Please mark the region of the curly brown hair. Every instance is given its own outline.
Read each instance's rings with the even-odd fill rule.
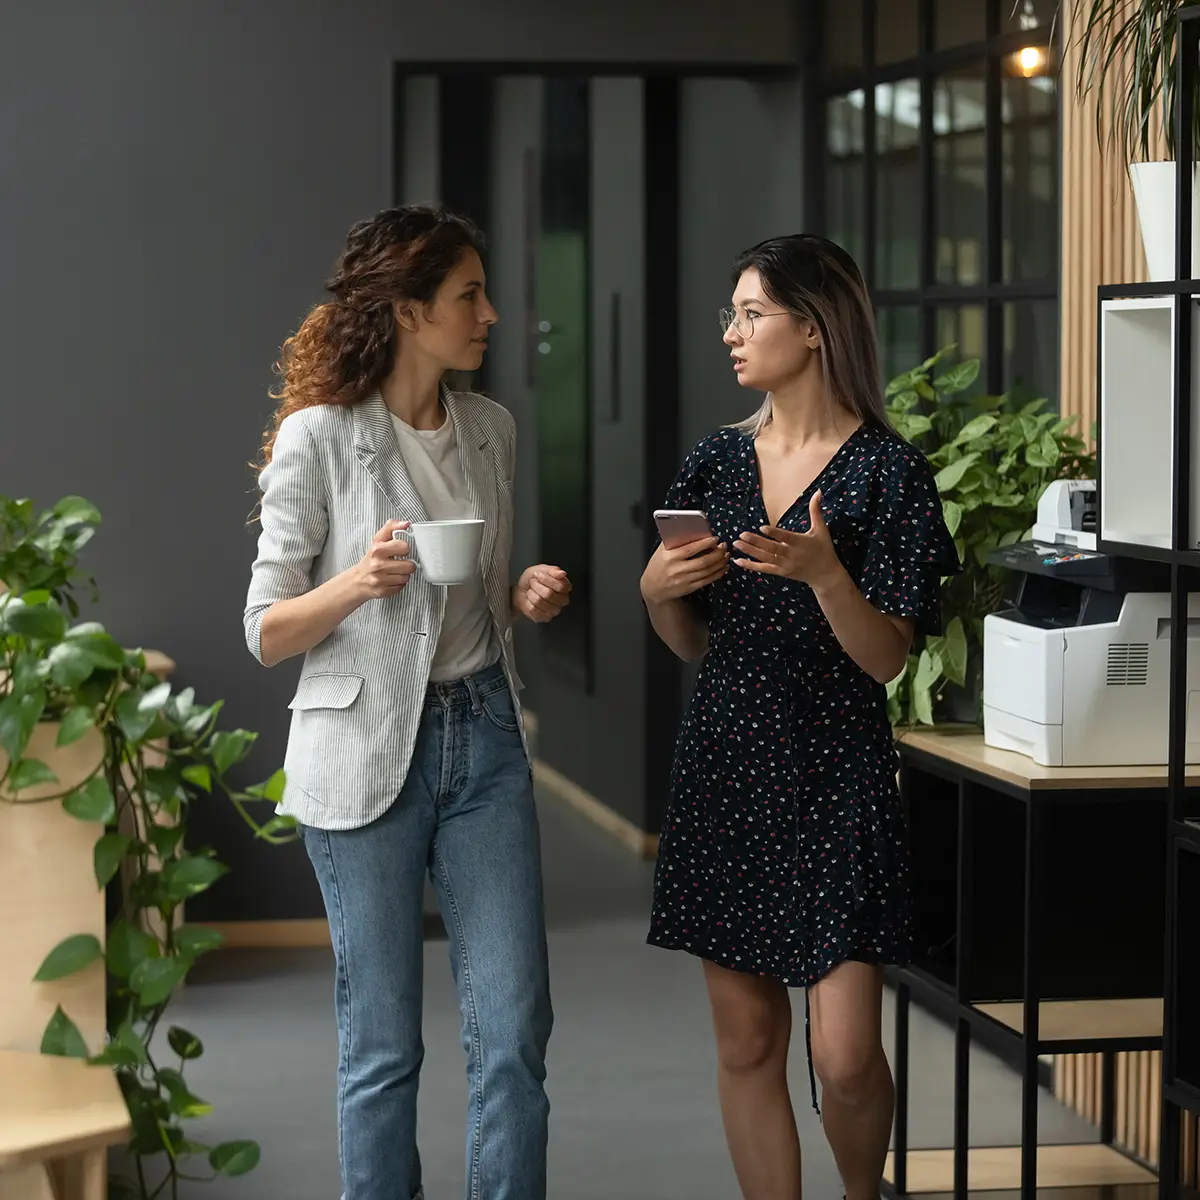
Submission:
[[[259,470],[270,462],[279,426],[290,413],[319,404],[354,405],[375,390],[393,366],[396,344],[393,302],[401,300],[429,303],[467,249],[483,252],[485,238],[470,219],[435,206],[411,205],[384,210],[352,226],[343,251],[325,288],[333,298],[312,308],[295,334],[285,341],[275,369],[282,381],[270,394],[278,406],[263,437]]]

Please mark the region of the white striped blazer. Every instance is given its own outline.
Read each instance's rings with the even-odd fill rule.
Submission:
[[[402,788],[411,759],[445,607],[445,588],[428,583],[419,570],[397,596],[368,600],[306,654],[294,699],[285,765],[287,784],[280,809],[307,825],[332,830],[359,827],[383,815]],[[417,521],[429,519],[403,460],[389,411],[378,393],[353,406],[318,405],[289,415],[281,424],[270,464],[261,472],[261,530],[243,619],[249,650],[262,662],[260,638],[263,613],[277,601],[296,597],[356,564],[369,548],[373,535],[390,519]],[[469,497],[475,512],[486,522],[481,557],[487,596],[515,703],[521,685],[514,666],[509,568],[512,539],[515,426],[509,411],[485,397],[442,389],[443,400],[452,418]]]

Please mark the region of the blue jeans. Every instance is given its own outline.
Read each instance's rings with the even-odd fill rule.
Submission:
[[[430,871],[449,936],[451,962],[463,1016],[462,1041],[468,1059],[467,1194],[470,1200],[545,1200],[548,1103],[544,1088],[546,1048],[552,1025],[542,891],[539,833],[530,775],[504,670],[495,666],[461,681],[430,685],[409,774],[397,800],[383,816],[363,828],[332,832],[306,827],[302,833],[325,899],[336,960],[335,1001],[339,1040],[338,1099],[339,1149],[346,1200],[404,1200],[421,1196],[421,1167],[416,1142],[418,1076],[422,1062],[423,897],[425,871]]]

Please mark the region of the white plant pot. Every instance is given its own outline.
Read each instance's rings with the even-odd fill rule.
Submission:
[[[1172,162],[1131,163],[1129,170],[1149,273],[1149,279],[1154,282],[1175,279],[1175,191],[1177,164]],[[1200,278],[1200,163],[1194,166],[1192,204],[1192,227],[1191,278]]]
[[[7,915],[0,923],[0,1048],[37,1051],[46,1025],[59,1004],[78,1027],[93,1054],[103,1048],[105,1032],[105,972],[101,961],[61,981],[35,984],[33,977],[49,952],[67,936],[93,933],[103,944],[105,937],[105,896],[95,879],[93,853],[103,827],[70,817],[57,799],[39,799],[78,786],[98,767],[103,755],[103,741],[95,729],[67,748],[56,747],[59,725],[47,722],[36,726],[25,755],[45,761],[60,781],[23,791],[15,803],[12,796],[0,798],[0,911]],[[7,767],[7,754],[0,748],[0,773]]]

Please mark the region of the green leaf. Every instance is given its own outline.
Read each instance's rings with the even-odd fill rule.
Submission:
[[[155,938],[124,919],[117,919],[110,928],[107,940],[106,959],[109,972],[119,979],[130,979],[134,971],[146,960],[158,955],[158,944]]]
[[[58,608],[49,604],[30,604],[20,598],[16,598],[3,608],[3,624],[9,632],[26,638],[56,642],[62,638],[66,630],[66,619]]]
[[[47,663],[51,677],[61,688],[76,688],[90,677],[95,669],[95,662],[86,652],[69,642],[62,642],[55,646],[47,657]]]
[[[212,1113],[214,1107],[191,1093],[182,1075],[176,1069],[164,1068],[157,1072],[158,1080],[168,1093],[170,1110],[176,1116],[186,1119],[202,1117]]]
[[[90,706],[77,706],[67,711],[62,720],[56,742],[59,747],[65,747],[81,739],[94,725],[94,712]]]
[[[9,774],[7,786],[13,791],[17,792],[43,784],[57,782],[57,777],[44,761],[33,758],[23,758],[13,765]]]
[[[924,724],[933,725],[934,721],[932,707],[932,697],[931,692],[928,688],[918,689],[914,682],[913,693],[913,702],[914,712],[917,720]]]
[[[209,1155],[210,1166],[218,1173],[231,1177],[243,1175],[254,1169],[260,1160],[261,1152],[259,1146],[256,1142],[246,1140],[224,1143],[214,1148]]]
[[[78,1028],[66,1014],[61,1006],[57,1006],[43,1034],[40,1048],[41,1054],[83,1059],[87,1059],[88,1053],[86,1044]]]
[[[61,498],[52,510],[54,516],[64,523],[73,523],[95,525],[101,523],[101,515],[98,509],[94,504],[82,497],[74,495]]]
[[[942,648],[943,665],[946,677],[959,686],[965,686],[968,656],[968,645],[965,631],[961,618],[955,615],[947,625]]]
[[[212,775],[209,767],[201,762],[185,767],[182,772],[183,779],[207,792],[212,792]]]
[[[263,783],[255,785],[247,789],[248,794],[256,798],[266,800],[277,805],[282,800],[286,783],[286,773],[282,768],[275,771],[269,779]]]
[[[157,714],[164,706],[170,697],[171,692],[170,683],[162,682],[149,689],[141,695],[138,706],[139,710],[144,713],[148,712]]]
[[[161,859],[166,859],[171,857],[184,835],[185,829],[182,824],[166,825],[156,825],[147,833],[147,839]]]
[[[70,976],[88,967],[103,955],[99,940],[92,934],[77,934],[64,939],[48,954],[34,977],[34,982],[53,982]]]
[[[94,870],[99,888],[103,888],[113,879],[120,867],[121,863],[134,843],[134,839],[126,835],[118,833],[106,833],[98,840],[94,849]]]
[[[943,500],[943,515],[948,530],[952,537],[956,535],[961,524],[963,513],[961,505],[951,500]]]
[[[1053,465],[1049,459],[1045,456],[1039,444],[1031,443],[1026,447],[1025,454],[1025,460],[1028,465],[1034,467],[1041,469],[1048,469]]]
[[[194,960],[204,954],[224,946],[225,938],[218,930],[201,925],[185,924],[175,932],[175,945],[180,955]]]
[[[1043,434],[1040,445],[1043,455],[1047,460],[1051,466],[1057,464],[1060,456],[1060,452],[1058,442],[1053,433],[1048,431]]]
[[[141,1061],[136,1053],[130,1048],[115,1042],[110,1042],[100,1053],[88,1059],[89,1065],[133,1068],[141,1065]]]
[[[922,414],[910,414],[904,418],[904,435],[907,440],[912,440],[923,435],[931,430],[933,426],[932,419]]]
[[[85,783],[66,796],[63,801],[63,808],[71,815],[80,820],[105,824],[111,822],[115,815],[116,807],[114,797],[107,781],[102,775],[98,774],[88,779]]]
[[[217,732],[210,740],[208,749],[212,757],[215,770],[218,775],[225,775],[231,767],[245,758],[256,739],[256,735],[243,730]]]
[[[935,485],[939,493],[948,491],[956,486],[979,458],[977,452],[966,455],[945,467],[935,475]]]
[[[913,686],[916,690],[926,691],[942,676],[942,663],[940,655],[926,647],[920,654]]]
[[[27,746],[29,738],[44,710],[46,697],[43,689],[37,687],[35,690],[7,696],[0,704],[0,743],[11,760],[19,759]]]
[[[139,1064],[144,1065],[149,1061],[147,1049],[143,1037],[137,1032],[127,1017],[120,1025],[115,1036],[115,1041],[133,1054]]]
[[[136,744],[140,743],[155,722],[158,713],[142,711],[140,704],[141,698],[140,692],[128,691],[120,697],[116,707],[117,716],[120,727],[128,740]]]
[[[202,893],[229,871],[227,866],[213,858],[191,855],[171,861],[163,870],[162,876],[167,895],[173,900],[182,901]]]
[[[263,824],[255,833],[254,837],[278,843],[277,835],[287,832],[292,832],[298,828],[298,823],[293,816],[282,814],[278,814]]]
[[[982,436],[991,430],[997,425],[998,419],[994,414],[981,414],[968,422],[960,431],[954,440],[954,444],[960,445],[973,440]]]
[[[934,390],[947,395],[951,395],[963,392],[973,384],[979,375],[980,365],[979,359],[968,359],[957,364],[935,378],[933,384]]]
[[[203,1054],[203,1044],[198,1037],[185,1029],[176,1026],[170,1028],[168,1032],[168,1042],[174,1052],[183,1060],[192,1060],[200,1058]]]
[[[145,958],[134,969],[129,978],[131,988],[137,993],[140,1003],[146,1007],[157,1007],[168,999],[176,987],[185,977],[190,964],[172,957]]]
[[[125,664],[125,653],[116,641],[104,630],[103,626],[95,622],[86,622],[72,627],[66,634],[65,641],[89,656],[97,667],[115,670],[123,668]]]

